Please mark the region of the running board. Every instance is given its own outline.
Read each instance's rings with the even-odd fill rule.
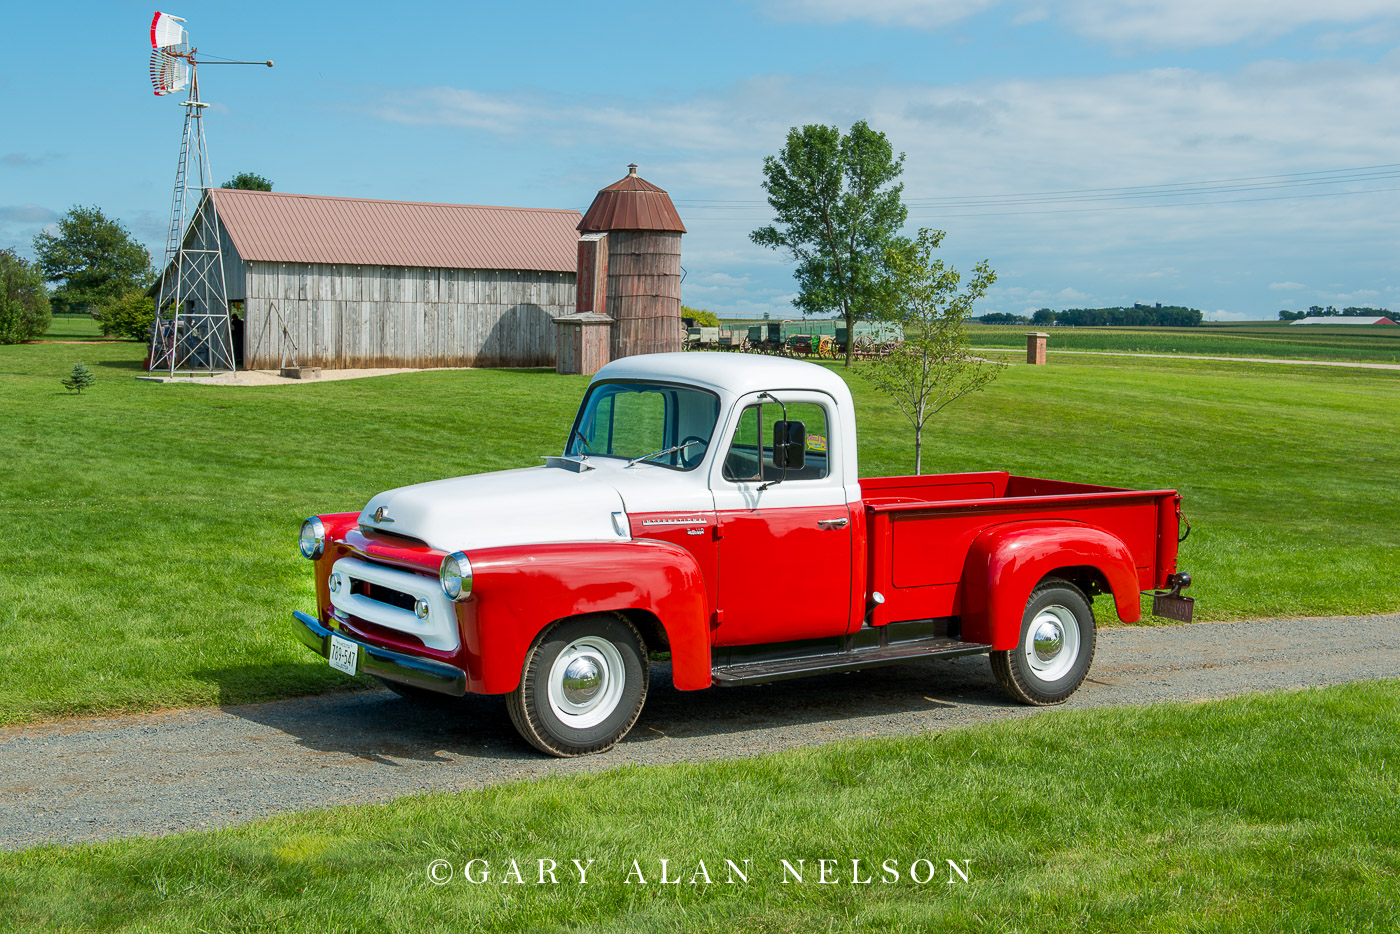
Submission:
[[[760,683],[832,672],[850,671],[925,658],[949,658],[990,652],[991,645],[965,642],[945,636],[899,642],[886,645],[803,657],[771,660],[715,667],[712,672],[713,684],[717,686],[734,686]]]

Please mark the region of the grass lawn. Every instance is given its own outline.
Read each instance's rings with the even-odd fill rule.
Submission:
[[[264,931],[429,932],[555,930],[782,932],[838,931],[1386,932],[1400,927],[1400,822],[1396,818],[1400,683],[1387,681],[1199,704],[1056,712],[984,727],[891,740],[847,741],[816,749],[714,763],[636,768],[286,816],[231,829],[81,847],[45,848],[0,856],[0,914],[14,931]],[[490,882],[464,882],[461,870],[472,859],[489,860]],[[558,884],[538,884],[540,859],[556,861]],[[448,860],[450,882],[431,884],[428,864]],[[748,882],[729,874],[726,858],[747,869]],[[660,883],[662,858],[680,883]],[[587,884],[579,884],[571,859],[588,867]],[[803,878],[784,884],[784,858]],[[950,883],[950,858],[968,871]],[[897,861],[898,881],[883,872],[886,859]],[[832,881],[818,883],[823,858]],[[513,859],[525,883],[508,876]]]
[[[1263,358],[1284,358],[1362,362],[1400,363],[1400,326],[1291,326],[1282,322],[1234,325],[1209,325],[1196,328],[1111,328],[1105,327],[1079,328],[975,325],[970,328],[970,340],[975,347],[1012,347],[1024,349],[1027,332],[1040,330],[1050,334],[1048,349],[1156,353]]]
[[[430,479],[539,463],[539,455],[558,451],[587,380],[546,371],[452,371],[268,388],[162,385],[135,381],[144,346],[116,344],[0,346],[0,503],[7,526],[0,551],[0,723],[99,711],[251,701],[325,691],[348,683],[292,640],[288,614],[312,604],[310,572],[295,549],[299,521],[308,514],[358,509],[379,490]],[[1400,498],[1394,494],[1400,455],[1400,373],[1064,356],[1048,367],[1013,366],[986,392],[950,408],[929,426],[924,465],[929,472],[1005,468],[1015,473],[1143,488],[1179,487],[1195,532],[1183,548],[1182,567],[1194,573],[1199,619],[1394,611],[1400,604],[1394,556],[1400,543]],[[865,475],[906,473],[912,463],[912,433],[890,403],[855,381]],[[93,369],[99,383],[79,397],[59,384],[79,359]]]
[[[41,339],[47,341],[97,341],[115,339],[102,336],[100,323],[86,315],[54,315],[48,330]]]

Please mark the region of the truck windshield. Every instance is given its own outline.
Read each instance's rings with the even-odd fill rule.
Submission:
[[[690,387],[638,382],[613,382],[593,384],[583,402],[565,451],[568,456],[603,456],[631,460],[656,452],[667,452],[641,462],[681,470],[690,470],[699,465],[707,450],[719,415],[719,398],[712,393]]]

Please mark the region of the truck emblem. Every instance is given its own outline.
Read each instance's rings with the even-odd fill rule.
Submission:
[[[376,510],[373,516],[374,523],[394,523],[393,519],[386,516],[386,512],[385,507],[381,506],[376,509]]]

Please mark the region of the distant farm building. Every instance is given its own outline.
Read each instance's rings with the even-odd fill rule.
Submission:
[[[1387,317],[1322,316],[1318,317],[1311,316],[1290,322],[1294,325],[1396,325],[1395,321]]]
[[[557,321],[587,310],[603,321],[613,357],[680,346],[680,238],[684,229],[666,192],[637,177],[633,168],[625,179],[601,191],[586,219],[575,210],[403,202],[222,189],[211,189],[230,306],[242,309],[242,322],[235,321],[233,340],[238,366],[249,369],[277,368],[285,363],[324,367],[551,366],[556,362]],[[575,286],[588,242],[589,275],[597,277],[595,296],[578,309]]]

